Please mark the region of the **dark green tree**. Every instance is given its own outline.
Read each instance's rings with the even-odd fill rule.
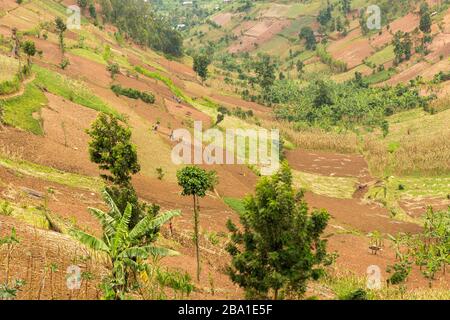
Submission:
[[[23,50],[27,57],[27,64],[28,70],[32,71],[31,70],[31,57],[35,56],[37,51],[36,48],[35,43],[32,41],[28,41],[30,40],[23,42]]]
[[[115,25],[119,30],[121,34],[125,34],[139,44],[147,46],[160,51],[170,56],[181,56],[183,53],[183,39],[181,35],[174,27],[167,17],[157,14],[153,7],[153,1],[131,0],[101,0],[102,12],[105,20]]]
[[[91,18],[96,19],[97,19],[97,13],[95,5],[92,2],[89,6],[89,13],[91,17]]]
[[[322,266],[327,257],[326,250],[326,242],[321,237],[328,223],[329,215],[326,211],[315,211],[310,214],[302,193],[296,193],[292,186],[292,174],[288,164],[284,162],[279,172],[273,176],[262,178],[257,185],[255,195],[248,197],[245,201],[245,213],[240,214],[240,221],[243,227],[243,232],[229,220],[227,225],[232,235],[227,250],[233,259],[228,271],[233,282],[245,289],[247,297],[253,299],[282,298],[286,296],[295,297],[303,295],[306,291],[308,281],[312,279],[317,280],[323,273]]]
[[[363,35],[366,35],[369,31],[369,29],[367,25],[367,20],[365,8],[361,8],[360,10],[360,14],[359,21],[360,27]]]
[[[200,209],[199,198],[205,197],[208,190],[212,190],[217,183],[216,173],[213,171],[209,172],[196,166],[189,166],[177,171],[177,177],[179,186],[183,188],[182,195],[185,196],[193,196],[194,214],[194,240],[196,248],[197,268],[197,280],[200,281],[200,257],[199,234],[199,215]]]
[[[254,68],[256,76],[256,81],[259,85],[261,89],[262,93],[262,97],[264,102],[270,102],[270,96],[269,92],[273,85],[276,79],[276,64],[274,63],[269,55],[264,54],[259,56],[259,60],[254,64]]]
[[[395,57],[394,62],[396,63],[400,63],[406,59],[407,60],[411,59],[412,51],[412,41],[411,37],[409,33],[405,33],[401,31],[397,31],[394,36],[392,43],[394,46],[394,51]]]
[[[320,107],[326,105],[332,105],[333,103],[332,95],[331,92],[331,88],[322,80],[320,80],[316,82],[316,87],[315,91],[314,104],[315,107]]]
[[[317,43],[313,30],[309,27],[307,26],[302,28],[300,33],[299,35],[300,39],[304,39],[305,41],[305,45],[307,50],[315,50],[317,45]]]
[[[303,73],[303,70],[305,65],[303,61],[302,60],[298,60],[296,64],[296,68],[298,73],[299,74]]]
[[[420,10],[420,18],[419,29],[424,33],[430,33],[431,31],[431,26],[432,22],[428,4],[425,2],[421,5]]]
[[[57,17],[55,20],[55,24],[57,32],[58,32],[60,49],[62,54],[63,56],[65,52],[64,35],[64,34],[67,30],[67,25],[66,25],[61,17]]]
[[[77,3],[80,8],[85,9],[87,7],[88,1],[89,0],[77,0]]]
[[[326,8],[320,10],[318,15],[317,20],[322,26],[325,26],[331,21],[332,17],[332,13],[333,9],[330,3],[328,3]]]
[[[353,82],[357,87],[362,88],[368,88],[368,84],[364,81],[362,73],[358,72],[355,72],[355,77],[353,81]]]
[[[402,42],[403,32],[401,31],[397,31],[395,34],[392,42],[394,46],[394,51],[395,57],[394,62],[396,63],[400,63],[403,59],[403,47]]]
[[[109,63],[107,66],[107,69],[110,73],[112,79],[115,79],[117,74],[119,74],[120,70],[120,65],[114,62],[113,63]]]
[[[412,45],[413,45],[411,37],[409,33],[405,33],[402,45],[403,47],[403,52],[405,56],[405,59],[408,60],[411,58],[412,52]]]
[[[340,0],[341,4],[341,8],[342,12],[346,15],[346,14],[350,13],[351,9],[351,0]]]
[[[203,54],[199,54],[194,57],[193,68],[194,70],[202,80],[202,84],[208,77],[208,66],[209,66],[211,62],[209,58],[205,55]]]
[[[136,148],[131,142],[131,132],[130,128],[121,125],[116,117],[101,113],[87,132],[92,139],[89,144],[89,150],[91,161],[99,165],[100,169],[109,171],[111,175],[101,174],[102,178],[115,184],[121,187],[130,187],[131,175],[140,172],[140,166],[138,163]]]

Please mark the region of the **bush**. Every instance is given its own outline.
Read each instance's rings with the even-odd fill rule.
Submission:
[[[12,215],[14,210],[13,209],[8,201],[0,201],[0,215],[6,216],[10,216]]]
[[[111,85],[111,90],[118,96],[122,95],[135,100],[140,99],[144,102],[149,104],[153,104],[155,102],[155,98],[153,94],[152,93],[142,92],[138,90],[131,88],[125,88],[119,85]]]
[[[20,90],[20,80],[18,75],[17,75],[11,80],[4,81],[0,83],[0,95],[5,95],[10,94],[16,92]]]
[[[349,293],[345,298],[344,300],[368,300],[368,296],[366,291],[363,289],[358,289],[354,291]]]
[[[322,62],[330,67],[332,71],[337,72],[343,72],[347,71],[348,67],[346,63],[338,60],[335,60],[330,53],[327,52],[324,46],[320,45],[321,46],[318,46],[316,50],[317,54],[321,61]]]

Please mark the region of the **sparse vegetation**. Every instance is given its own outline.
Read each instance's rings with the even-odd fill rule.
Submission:
[[[416,299],[448,299],[450,172],[448,65],[445,49],[449,1],[333,0],[328,1],[212,0],[79,0],[75,1],[5,0],[0,8],[0,300],[171,299],[274,299],[403,300]],[[225,134],[228,142],[223,154],[230,155],[230,130],[280,129],[279,160],[288,161],[276,175],[264,178],[265,164],[200,164],[186,167],[174,164],[170,155],[174,145],[190,140],[180,140],[179,133],[195,133],[193,141],[213,142],[210,136],[199,137],[193,123],[203,121],[203,129]],[[76,11],[69,15],[68,4],[81,7],[81,29],[76,29]],[[193,199],[193,227],[186,209]],[[261,160],[264,142],[259,141],[257,152]],[[370,5],[377,5],[381,11],[380,22],[376,13]],[[250,155],[250,137],[244,151]]]

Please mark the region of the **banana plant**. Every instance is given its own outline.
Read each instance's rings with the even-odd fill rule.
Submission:
[[[132,206],[129,202],[123,213],[119,211],[117,206],[111,196],[105,190],[104,197],[110,209],[109,213],[93,208],[89,208],[90,213],[101,222],[103,233],[103,237],[101,239],[77,229],[71,229],[71,235],[89,248],[97,252],[104,253],[108,259],[112,269],[111,277],[104,288],[107,292],[106,297],[113,299],[121,299],[126,292],[130,289],[130,282],[131,276],[139,272],[145,271],[145,264],[142,262],[151,257],[163,258],[162,257],[178,255],[178,252],[169,249],[156,246],[146,239],[155,239],[153,236],[161,226],[175,217],[180,216],[181,212],[177,210],[172,211],[168,211],[155,217],[148,215],[143,218],[130,230],[129,226],[132,213]]]

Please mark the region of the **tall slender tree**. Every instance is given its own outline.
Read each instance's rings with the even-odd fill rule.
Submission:
[[[194,240],[196,248],[197,268],[197,280],[200,281],[200,257],[199,234],[199,218],[200,208],[199,199],[205,197],[208,190],[212,190],[217,183],[216,173],[213,171],[207,172],[207,171],[196,166],[189,166],[182,169],[177,172],[178,184],[183,188],[182,195],[185,196],[192,196],[194,208]]]
[[[65,52],[64,34],[67,30],[67,26],[64,22],[62,18],[58,17],[55,20],[55,24],[59,39],[59,44],[62,55],[64,56]]]
[[[431,31],[431,23],[432,25],[431,16],[428,5],[425,1],[421,6],[420,9],[420,16],[419,29],[424,33],[430,33]]]

